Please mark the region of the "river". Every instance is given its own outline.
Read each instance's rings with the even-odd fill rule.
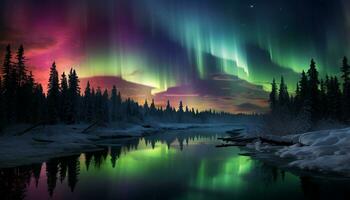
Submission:
[[[129,140],[120,146],[111,145],[96,152],[85,152],[71,156],[51,159],[46,162],[32,165],[5,169],[0,169],[0,199],[101,199],[203,199],[300,199],[350,199],[350,185],[348,181],[331,180],[309,176],[297,176],[249,157],[239,155],[240,150],[236,147],[216,148],[215,145],[220,143],[217,139],[218,135],[202,133],[183,132],[179,131],[138,139]]]

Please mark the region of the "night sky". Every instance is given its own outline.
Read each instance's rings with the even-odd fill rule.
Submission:
[[[294,90],[300,72],[307,69],[311,58],[315,59],[321,76],[338,73],[342,57],[346,55],[350,56],[350,2],[338,0],[211,0],[51,0],[0,0],[0,48],[4,49],[8,43],[17,48],[19,44],[23,44],[26,50],[27,64],[34,73],[36,79],[46,87],[49,67],[56,60],[59,72],[67,71],[72,67],[76,68],[80,77],[92,79],[96,76],[117,76],[127,81],[152,87],[158,105],[164,105],[165,99],[172,99],[176,103],[181,99],[190,106],[206,109],[210,107],[215,109],[236,112],[261,112],[265,110],[267,94],[271,80],[284,75],[290,89]]]

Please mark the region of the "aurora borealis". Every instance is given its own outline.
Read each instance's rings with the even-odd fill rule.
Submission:
[[[26,51],[27,62],[38,81],[46,85],[50,65],[55,60],[60,72],[69,70],[72,66],[76,68],[80,77],[89,78],[96,76],[118,76],[130,82],[154,87],[153,92],[160,105],[164,105],[165,98],[183,96],[183,98],[192,97],[187,102],[202,109],[212,107],[219,110],[246,112],[261,111],[267,104],[262,101],[267,97],[263,90],[256,92],[260,86],[266,91],[272,78],[284,75],[291,90],[299,77],[298,73],[308,68],[310,59],[315,58],[321,76],[338,73],[342,57],[350,54],[349,48],[350,40],[350,6],[347,1],[339,0],[330,1],[322,0],[258,0],[254,1],[240,0],[73,0],[1,0],[0,5],[0,48],[4,49],[5,45],[11,44],[15,47],[23,43]],[[206,92],[202,85],[217,85]],[[181,92],[181,88],[186,88],[187,93]],[[167,92],[169,89],[178,93]],[[237,76],[241,81],[236,81]]]
[[[239,199],[255,199],[262,196],[271,198],[275,196],[283,197],[288,191],[292,197],[299,196],[302,191],[298,177],[288,172],[282,174],[281,172],[249,157],[238,155],[239,151],[237,148],[232,149],[226,148],[211,148],[216,141],[216,136],[195,135],[191,137],[170,133],[164,137],[155,137],[149,141],[145,139],[134,141],[134,145],[131,149],[126,146],[111,147],[95,152],[89,152],[69,158],[57,158],[42,164],[37,164],[39,171],[38,176],[30,177],[26,192],[26,199],[111,199],[117,197],[123,199],[139,199],[143,198],[150,199],[155,198],[168,199],[172,197],[178,199],[217,199],[218,195],[222,199],[230,199],[234,196]],[[76,173],[68,173],[62,177],[60,167],[69,162],[68,170],[76,169]],[[72,163],[77,167],[72,169]],[[51,197],[47,191],[52,191]]]

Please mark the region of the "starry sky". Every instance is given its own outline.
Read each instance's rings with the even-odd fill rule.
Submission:
[[[59,72],[67,71],[72,67],[76,68],[81,78],[90,79],[97,77],[118,77],[128,82],[151,87],[152,93],[159,105],[164,105],[165,99],[174,99],[174,104],[181,99],[195,107],[203,109],[210,108],[234,112],[263,112],[267,106],[266,101],[269,83],[273,77],[278,78],[283,74],[292,92],[301,71],[307,69],[311,58],[315,58],[321,76],[338,73],[342,57],[350,54],[350,2],[341,0],[164,0],[13,0],[1,0],[0,5],[0,48],[4,49],[6,44],[11,44],[15,48],[22,43],[26,49],[27,64],[34,73],[36,79],[46,87],[51,62],[56,61]]]

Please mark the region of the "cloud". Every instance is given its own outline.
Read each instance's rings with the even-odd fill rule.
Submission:
[[[238,113],[250,113],[255,112],[259,113],[266,112],[267,108],[267,100],[268,93],[261,88],[263,87],[252,84],[235,76],[229,75],[222,75],[216,74],[214,79],[199,80],[195,81],[190,84],[176,86],[170,88],[166,91],[155,95],[156,104],[157,103],[164,105],[168,98],[173,105],[178,105],[179,101],[183,101],[184,104],[203,110],[204,109],[213,108],[219,111]]]

